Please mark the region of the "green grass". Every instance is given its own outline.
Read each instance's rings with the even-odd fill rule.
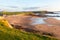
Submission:
[[[15,29],[12,29],[8,27],[5,25],[4,24],[0,19],[0,40],[56,40],[58,39],[47,37],[48,36],[43,36],[36,34],[30,33],[23,31]],[[4,20],[3,19],[3,21],[4,21]]]

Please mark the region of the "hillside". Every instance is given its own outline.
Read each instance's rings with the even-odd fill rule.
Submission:
[[[0,40],[57,40],[57,39],[45,36],[43,36],[36,34],[26,32],[22,31],[12,28],[8,27],[11,25],[6,26],[8,25],[5,24],[9,24],[5,22],[7,21],[4,19],[0,19]]]

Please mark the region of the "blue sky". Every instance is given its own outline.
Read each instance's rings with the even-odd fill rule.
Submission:
[[[55,11],[59,11],[60,9],[60,0],[0,0],[0,9],[9,11],[13,10],[11,11],[20,11],[24,9],[22,8],[27,8],[29,10],[30,7],[35,7],[37,8],[32,10],[37,10],[35,9],[40,10],[44,10]],[[30,10],[31,10],[31,9],[30,8]]]

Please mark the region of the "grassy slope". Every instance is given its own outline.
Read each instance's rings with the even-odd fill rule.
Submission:
[[[0,40],[57,40],[54,38],[50,38],[45,36],[41,36],[37,34],[29,33],[15,29],[13,29],[9,28],[6,24],[8,23],[3,23],[7,20],[2,19],[4,20],[0,20]],[[3,21],[3,22],[2,23],[2,21]]]

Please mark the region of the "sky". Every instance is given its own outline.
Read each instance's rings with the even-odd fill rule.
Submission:
[[[55,11],[60,11],[60,0],[0,0],[0,12],[1,10],[8,11],[25,11],[25,10],[27,11],[30,10],[28,11],[33,10],[42,10]]]

